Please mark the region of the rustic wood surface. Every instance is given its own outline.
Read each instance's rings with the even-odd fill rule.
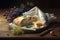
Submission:
[[[40,35],[40,33],[32,34],[28,34],[18,35],[20,36],[16,35],[18,36],[11,35],[11,31],[10,33],[8,29],[9,25],[8,27],[8,22],[6,20],[2,15],[3,12],[0,11],[0,37],[21,37],[32,38],[36,37],[37,38],[42,38]],[[54,13],[57,18],[56,21],[58,21],[58,24],[60,23],[60,9],[46,9],[48,10],[43,10],[44,12],[53,13]],[[56,38],[54,37],[59,38],[60,36],[60,25],[58,25],[59,26],[55,26],[57,27],[53,30],[56,36],[53,37]],[[49,33],[48,34],[43,36],[45,38],[49,38],[54,36],[50,36]]]

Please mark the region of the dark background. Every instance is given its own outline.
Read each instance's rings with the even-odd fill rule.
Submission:
[[[41,8],[60,8],[60,1],[58,0],[0,0],[0,8],[7,8],[15,6],[19,6],[21,3],[25,3],[29,1],[30,2],[32,2],[37,6]]]

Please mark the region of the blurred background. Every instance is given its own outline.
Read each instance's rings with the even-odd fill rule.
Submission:
[[[9,8],[14,6],[21,7],[19,6],[23,3],[26,7],[27,2],[30,2],[27,4],[31,3],[32,5],[34,4],[34,6],[37,6],[41,8],[60,8],[60,4],[59,6],[60,2],[59,0],[0,0],[0,9],[3,8]],[[33,4],[32,4],[32,3],[33,3]]]

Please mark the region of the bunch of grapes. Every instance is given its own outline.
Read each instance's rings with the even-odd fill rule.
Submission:
[[[17,26],[19,27],[14,27],[16,28],[12,29],[12,34],[17,35],[23,34],[24,33],[22,29],[20,28],[22,27]]]

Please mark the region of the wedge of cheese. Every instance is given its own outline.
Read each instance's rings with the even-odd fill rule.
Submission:
[[[39,26],[43,26],[42,25],[41,21],[35,21],[37,22],[33,22],[33,26],[36,28],[41,27]]]
[[[21,24],[21,21],[25,18],[22,16],[20,17],[18,17],[13,20],[13,24],[14,23],[21,26],[20,22]]]

